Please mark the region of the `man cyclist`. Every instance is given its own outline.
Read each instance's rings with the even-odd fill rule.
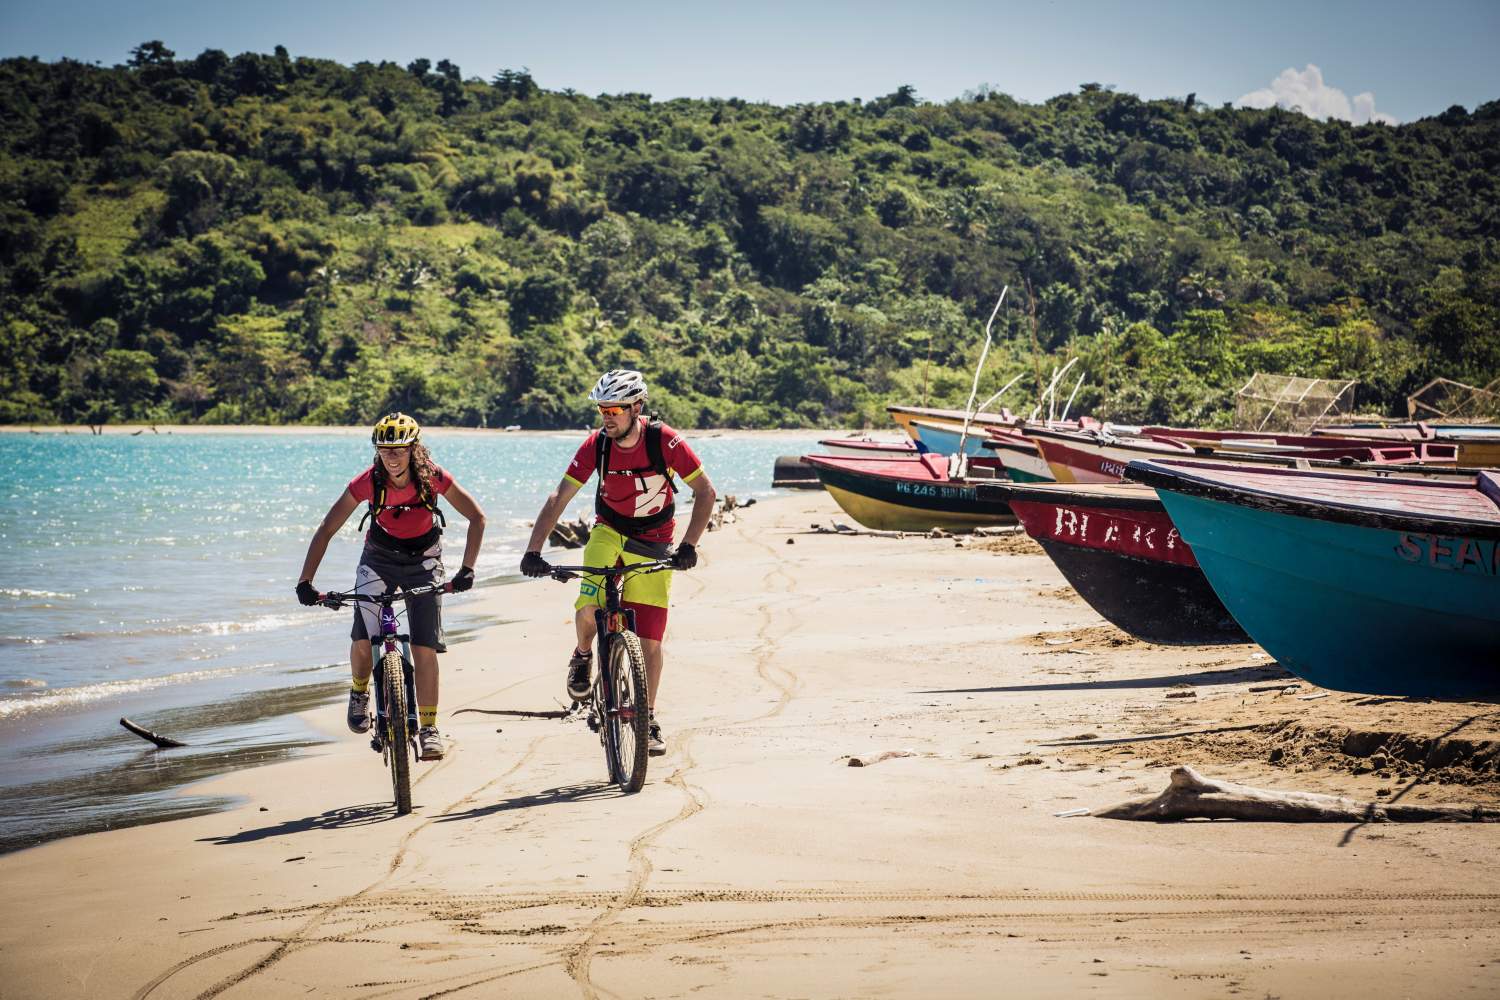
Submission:
[[[594,566],[626,565],[670,557],[675,569],[688,570],[697,564],[696,546],[711,517],[715,493],[698,457],[676,431],[661,422],[641,416],[648,389],[641,373],[629,370],[611,370],[599,379],[588,398],[599,407],[602,426],[583,441],[558,487],[547,497],[538,515],[520,569],[528,577],[544,577],[551,569],[539,552],[570,501],[593,473],[599,475],[595,501],[596,520],[583,553],[582,564]],[[662,639],[665,634],[671,571],[626,577],[621,601],[633,611],[646,662],[650,719],[648,750],[654,756],[666,752],[654,711],[663,665]],[[584,576],[575,606],[576,646],[568,665],[567,692],[577,702],[590,697],[592,647],[596,632],[594,610],[606,601],[601,577]],[[673,474],[692,490],[694,501],[690,521],[676,550],[671,547],[675,524]]]

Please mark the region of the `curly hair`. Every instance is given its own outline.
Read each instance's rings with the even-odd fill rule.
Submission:
[[[415,479],[418,491],[417,502],[424,505],[432,503],[435,495],[431,483],[436,467],[426,446],[419,441],[410,446],[409,469]],[[372,473],[373,485],[377,492],[386,485],[386,471],[377,449],[372,465]]]

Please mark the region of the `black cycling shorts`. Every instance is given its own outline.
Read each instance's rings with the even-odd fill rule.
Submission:
[[[383,594],[393,587],[403,590],[431,584],[441,584],[446,580],[439,541],[420,552],[407,552],[367,543],[356,572],[354,592],[373,595]],[[442,651],[441,594],[436,592],[406,601],[405,632],[410,635],[411,644]],[[350,639],[358,641],[380,636],[380,606],[357,601]]]

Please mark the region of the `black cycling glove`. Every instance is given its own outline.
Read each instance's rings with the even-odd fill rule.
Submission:
[[[693,544],[683,543],[677,546],[671,560],[675,570],[690,570],[696,566],[698,560],[696,548]]]
[[[451,582],[451,588],[453,592],[458,593],[466,591],[472,588],[474,584],[474,571],[471,567],[463,566],[453,578]]]
[[[541,556],[538,551],[527,551],[523,556],[520,565],[521,572],[527,577],[538,578],[548,575],[551,571],[551,567]]]
[[[304,580],[298,583],[295,589],[296,595],[300,603],[305,606],[314,606],[318,601],[318,592],[310,581]]]

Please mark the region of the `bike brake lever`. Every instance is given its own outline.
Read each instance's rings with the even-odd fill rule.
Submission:
[[[566,582],[577,578],[576,574],[571,572],[558,570],[551,573],[552,577],[559,582]]]
[[[345,602],[324,598],[318,601],[317,603],[327,608],[337,610],[346,607]]]

